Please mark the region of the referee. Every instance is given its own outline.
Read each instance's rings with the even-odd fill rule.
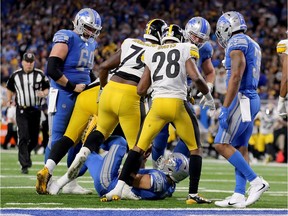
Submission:
[[[18,159],[22,167],[21,172],[24,174],[28,174],[28,168],[32,166],[31,155],[31,151],[35,148],[38,143],[38,139],[40,127],[41,103],[48,94],[50,85],[48,79],[41,70],[34,68],[35,62],[35,58],[34,54],[30,53],[24,53],[22,60],[22,68],[18,69],[12,73],[7,82],[7,97],[8,103],[6,104],[11,104],[13,96],[15,93],[16,109],[16,121],[18,128]]]

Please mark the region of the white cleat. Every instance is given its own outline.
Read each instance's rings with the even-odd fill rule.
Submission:
[[[125,182],[125,184],[122,191],[121,198],[121,199],[132,200],[139,200],[142,198],[139,196],[135,195],[132,191],[132,187],[131,187],[127,184]]]
[[[60,185],[58,184],[56,180],[51,180],[53,181],[50,181],[47,187],[47,190],[50,195],[58,195],[58,194],[61,189]]]
[[[118,181],[114,189],[113,189],[109,192],[101,197],[100,200],[101,202],[105,202],[112,201],[112,200],[117,201],[121,199],[122,197],[121,198],[123,188],[126,183],[124,181],[120,180],[118,180]]]
[[[74,180],[68,183],[63,187],[62,192],[64,194],[76,194],[85,195],[92,194],[92,191],[84,188],[79,185],[76,180],[75,178]]]
[[[84,153],[79,152],[76,156],[73,162],[70,167],[69,167],[67,172],[68,176],[68,178],[72,180],[77,178],[80,171],[80,170],[85,162],[87,158],[87,155],[83,154]]]
[[[262,194],[270,188],[269,183],[266,181],[261,177],[260,178],[261,182],[260,182],[256,184],[251,185],[249,189],[248,190],[248,197],[246,201],[246,206],[248,206],[254,203],[259,200]]]
[[[241,194],[237,193],[235,193],[231,196],[226,198],[226,199],[219,201],[215,201],[215,205],[221,207],[229,207],[240,208],[244,208],[246,207],[245,196]]]

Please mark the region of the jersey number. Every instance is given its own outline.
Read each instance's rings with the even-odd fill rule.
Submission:
[[[173,49],[168,52],[167,57],[168,64],[166,66],[166,70],[165,68],[166,74],[166,76],[169,78],[176,78],[180,71],[180,66],[178,62],[180,58],[180,51],[176,49]],[[166,57],[164,52],[158,52],[154,54],[152,58],[152,62],[158,62],[158,58],[159,60],[159,62],[155,71],[153,75],[153,80],[154,82],[163,79],[163,75],[158,75],[159,72],[163,66],[165,61]]]
[[[80,58],[78,62],[78,65],[77,70],[84,71],[84,68],[88,67],[89,69],[93,69],[92,68],[94,57],[94,52],[86,50],[87,49],[82,49],[80,54]]]
[[[143,55],[144,51],[142,47],[135,46],[134,43],[130,48],[134,50],[133,52],[124,59],[123,60],[121,63],[121,66],[125,64],[128,60],[132,58],[136,55],[137,55],[136,62],[139,65],[137,65],[131,68],[133,68],[139,70],[141,68],[145,66],[145,65],[141,60],[141,56]]]

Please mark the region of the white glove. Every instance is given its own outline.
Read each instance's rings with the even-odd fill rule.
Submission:
[[[225,67],[225,63],[226,59],[224,58],[221,62],[224,67]]]
[[[201,92],[196,95],[199,97],[203,96],[201,99],[199,103],[199,104],[203,106],[205,102],[205,95],[204,97],[203,94]],[[212,83],[208,82],[207,84],[210,94],[213,90],[213,86],[214,86]]]
[[[205,104],[204,102],[203,108],[207,107],[211,110],[215,110],[216,109],[213,97],[212,98],[211,92],[208,92],[205,96],[204,94],[204,98]]]
[[[279,115],[283,117],[287,115],[287,112],[285,106],[285,98],[284,98],[280,96],[279,97],[277,108],[277,111]]]

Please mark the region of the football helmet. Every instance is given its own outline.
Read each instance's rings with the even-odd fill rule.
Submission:
[[[99,35],[102,28],[101,23],[101,19],[98,13],[94,10],[90,8],[86,8],[82,9],[77,13],[73,22],[74,26],[74,30],[80,35],[82,39],[86,41],[90,38],[96,39]]]
[[[162,34],[161,44],[163,44],[168,40],[172,40],[172,41],[180,43],[184,42],[184,38],[183,31],[179,26],[175,24],[172,24],[170,25],[164,29],[163,36]]]
[[[150,40],[157,42],[158,44],[162,44],[161,43],[162,34],[164,30],[167,26],[166,22],[164,20],[160,19],[152,19],[154,20],[150,20],[146,25],[144,37],[147,41],[147,39]]]
[[[215,33],[218,39],[219,44],[224,48],[227,46],[228,41],[231,37],[233,32],[241,31],[246,32],[247,28],[244,18],[239,12],[234,11],[230,11],[225,13],[218,19],[216,27],[216,33]]]
[[[185,26],[185,38],[190,41],[194,44],[200,48],[205,42],[205,41],[209,40],[211,28],[209,22],[205,19],[201,17],[193,17],[193,18],[189,20]],[[192,36],[195,36],[203,40],[202,41],[202,42],[195,41],[194,37]]]
[[[167,159],[166,159],[162,156],[159,157],[157,161],[156,160],[157,169],[163,172],[170,177],[173,181],[177,183],[185,179],[185,178],[189,176],[189,163],[187,157],[180,153],[173,153],[169,155]]]
[[[273,114],[274,110],[274,105],[271,103],[270,103],[266,105],[265,108],[265,113],[266,115],[270,115],[271,116]]]

